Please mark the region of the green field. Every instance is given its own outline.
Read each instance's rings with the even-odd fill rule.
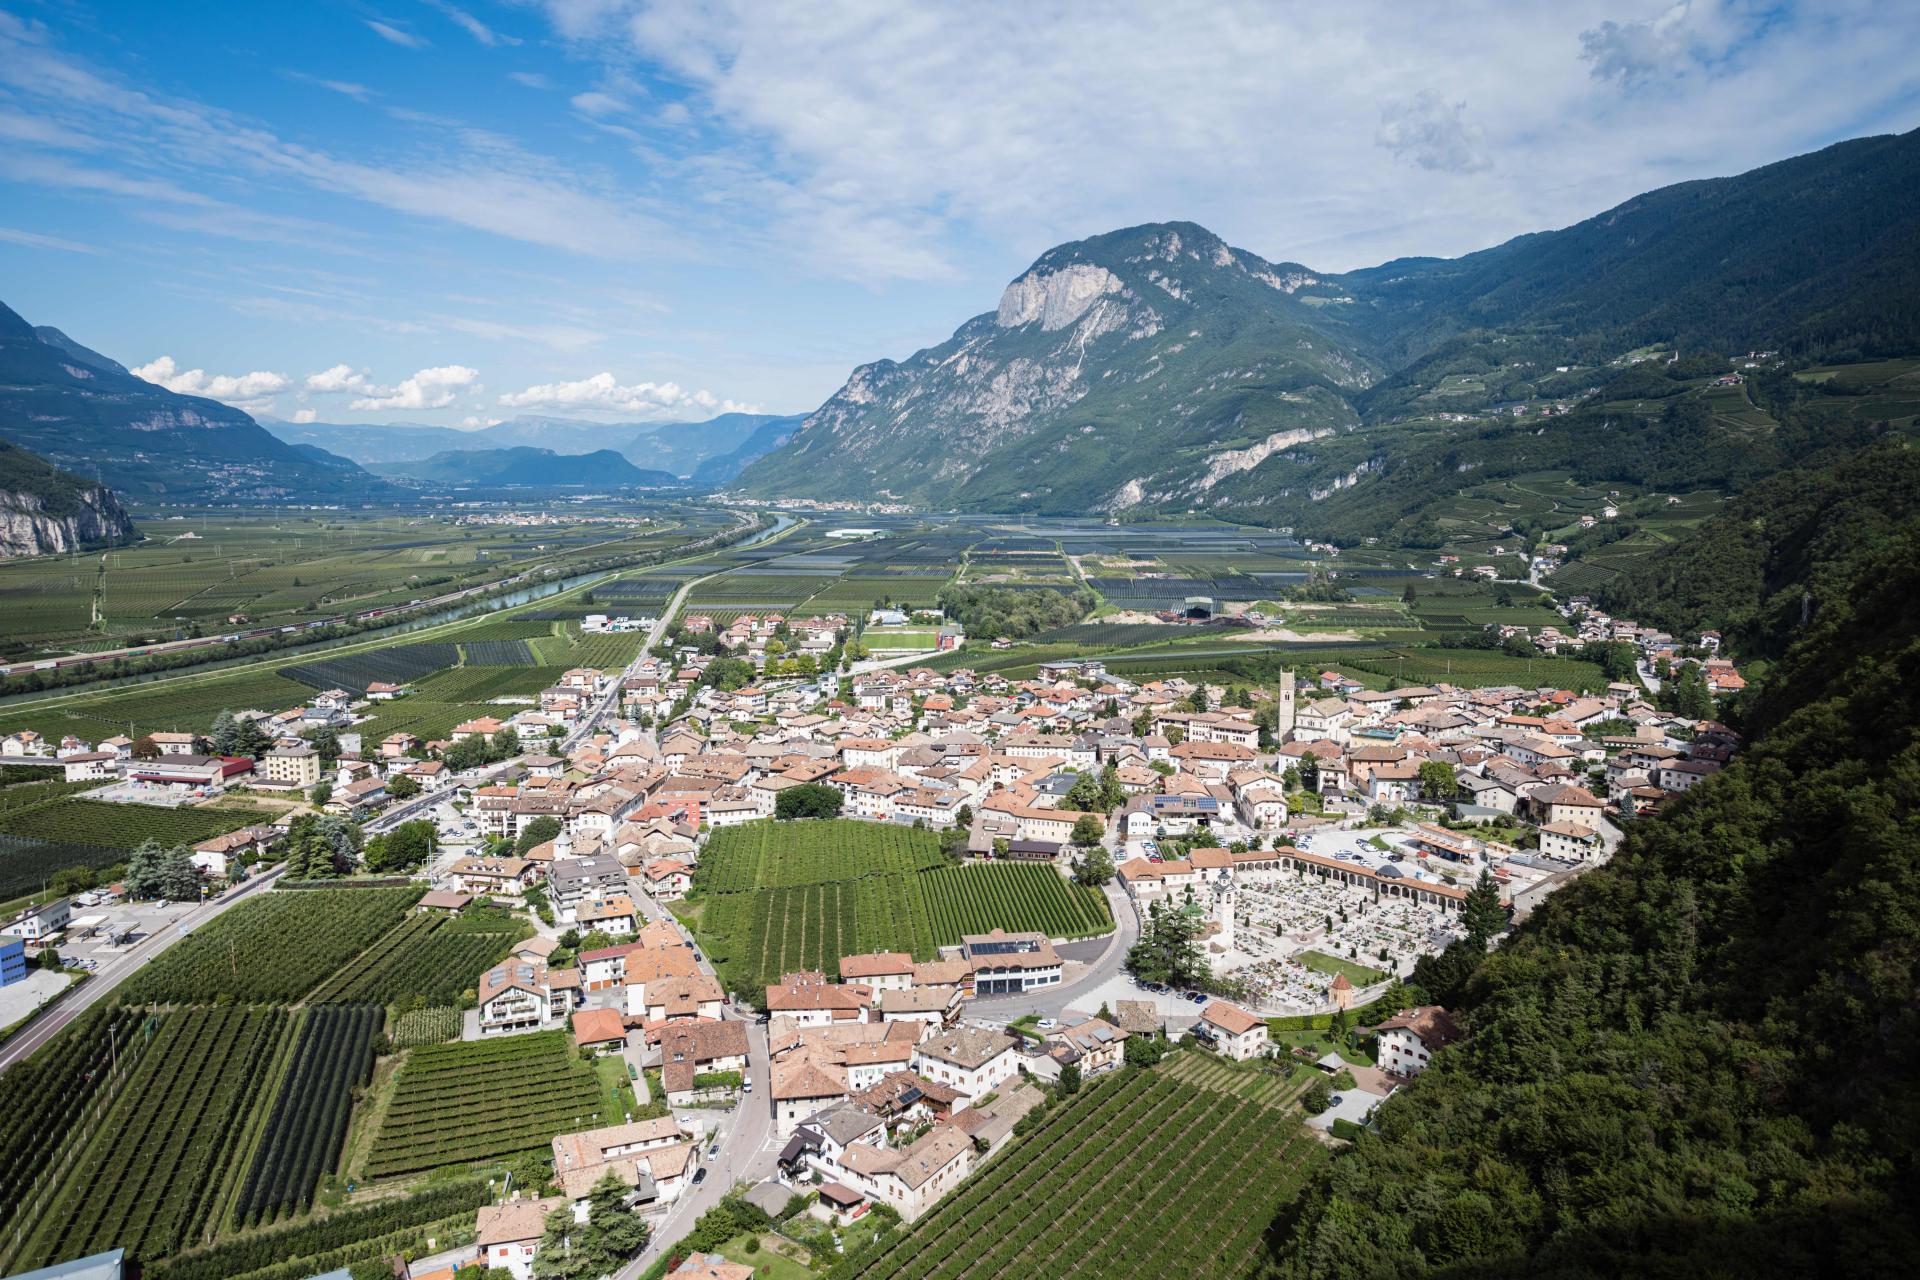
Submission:
[[[364,1172],[374,1178],[495,1159],[547,1146],[553,1135],[614,1122],[602,1114],[602,1092],[592,1067],[576,1058],[565,1033],[554,1031],[409,1049]]]
[[[532,927],[524,920],[501,912],[451,919],[440,913],[412,914],[318,986],[307,999],[314,1002],[372,1001],[389,1005],[416,996],[429,1005],[454,1005],[463,990],[474,987],[482,973],[505,957],[514,943],[529,935]]]
[[[1073,884],[1048,866],[1004,863],[953,865],[941,854],[932,832],[866,822],[751,823],[720,831],[696,871],[693,898],[682,908],[728,989],[753,993],[790,971],[817,969],[836,976],[841,956],[872,951],[905,950],[921,960],[932,959],[938,947],[958,944],[963,935],[1003,928],[1013,932],[1036,931],[1054,938],[1096,936],[1114,927],[1103,894]]]
[[[403,888],[275,890],[236,905],[171,948],[123,986],[122,996],[132,1002],[210,1001],[223,998],[284,1002],[299,999],[314,987],[317,975],[331,974],[392,928],[422,893],[420,887]]]
[[[1128,1069],[1051,1107],[1042,1121],[910,1229],[880,1240],[845,1265],[845,1275],[871,1280],[986,1280],[1008,1276],[1086,1277],[1141,1276],[1246,1277],[1258,1271],[1268,1224],[1326,1160],[1325,1149],[1276,1105],[1220,1086],[1177,1078],[1178,1072]],[[1223,1067],[1224,1079],[1236,1085],[1248,1074]]]

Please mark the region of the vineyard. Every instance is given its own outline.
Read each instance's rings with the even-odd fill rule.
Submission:
[[[554,1135],[604,1124],[601,1091],[592,1067],[575,1059],[565,1032],[551,1031],[480,1041],[428,1046],[408,1051],[363,1174],[371,1178],[419,1172],[444,1166],[496,1159],[546,1147]]]
[[[395,1048],[408,1048],[443,1043],[458,1039],[462,1029],[462,1013],[457,1007],[429,1007],[401,1013],[395,1020],[389,1035]]]
[[[466,640],[460,645],[468,663],[477,666],[534,666],[539,664],[533,649],[526,638],[509,639]]]
[[[430,1233],[446,1240],[450,1230],[472,1227],[476,1209],[488,1202],[490,1190],[485,1180],[438,1184],[407,1197],[386,1197],[297,1225],[253,1233],[143,1269],[147,1280],[304,1280],[321,1272],[424,1248]]]
[[[1113,928],[1105,897],[1097,890],[1074,885],[1048,866],[1005,863],[950,865],[931,833],[887,824],[841,822],[753,823],[717,830],[695,873],[696,900],[684,910],[729,989],[753,992],[794,970],[817,969],[836,975],[840,956],[873,951],[901,950],[931,960],[938,947],[958,944],[964,935],[998,929],[1039,932],[1055,938],[1095,936]]]
[[[715,829],[697,867],[698,887],[703,892],[730,893],[761,888],[793,887],[857,878],[868,874],[910,872],[947,864],[934,833],[902,826],[850,820],[796,822],[761,821]]]
[[[271,818],[274,814],[254,807],[230,804],[207,807],[186,806],[178,808],[88,800],[59,795],[35,805],[0,812],[0,833],[50,842],[92,844],[131,850],[147,838],[158,839],[163,845],[190,844]]]
[[[169,1255],[213,1228],[241,1134],[289,1018],[283,1010],[231,1007],[180,1009],[161,1018],[140,1061],[88,1142],[69,1165],[14,1265],[30,1268],[123,1245],[135,1259]]]
[[[431,1005],[453,1005],[463,990],[474,986],[483,972],[503,958],[514,943],[528,935],[531,926],[502,916],[495,931],[459,927],[463,922],[435,913],[411,915],[350,962],[333,972],[308,998],[315,1002],[374,1002],[387,1005],[415,995]]]
[[[205,1001],[226,997],[242,1001],[292,1002],[310,991],[317,975],[331,974],[394,927],[422,892],[419,888],[277,891],[236,905],[163,954],[123,987],[123,998],[133,1003]]]
[[[1263,1237],[1276,1212],[1296,1195],[1325,1158],[1323,1147],[1273,1107],[1172,1079],[1156,1071],[1128,1070],[1053,1107],[1039,1125],[909,1231],[884,1238],[833,1269],[834,1280],[983,1280],[1006,1276],[1088,1277],[1151,1276],[1239,1277],[1251,1274],[1263,1253]]]
[[[151,1037],[138,1033],[147,1016],[132,1010],[89,1011],[58,1039],[51,1051],[38,1053],[0,1075],[0,1229],[11,1229],[15,1217],[49,1179],[48,1153],[74,1141],[85,1140],[108,1093],[138,1062]],[[0,1269],[4,1269],[6,1258],[0,1254]]]
[[[237,1223],[252,1224],[267,1220],[283,1209],[306,1209],[321,1175],[334,1167],[346,1130],[354,1087],[366,1084],[373,1065],[373,1040],[384,1016],[379,1006],[320,1006],[307,1010],[289,1067],[281,1081],[266,1124],[233,1211]]]
[[[411,684],[439,670],[453,666],[459,661],[459,651],[451,643],[418,643],[387,646],[341,658],[327,659],[282,668],[281,674],[315,689],[324,690],[337,688],[363,694],[371,683]]]

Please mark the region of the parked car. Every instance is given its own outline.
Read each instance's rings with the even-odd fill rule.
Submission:
[[[707,1173],[706,1166],[696,1167],[692,1177],[692,1183],[696,1185],[700,1184],[704,1179]]]

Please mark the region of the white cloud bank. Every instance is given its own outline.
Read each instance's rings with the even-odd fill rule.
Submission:
[[[717,397],[705,390],[688,391],[673,382],[646,382],[621,386],[610,372],[602,372],[583,380],[536,385],[498,397],[502,407],[598,410],[657,416],[672,412],[696,412],[708,415],[730,412],[758,412],[753,406]]]
[[[179,394],[198,396],[217,400],[244,408],[262,407],[270,402],[272,396],[288,388],[292,382],[286,375],[267,371],[257,371],[236,375],[211,375],[200,369],[181,370],[170,355],[161,355],[150,363],[130,369],[134,375]]]
[[[477,370],[466,366],[452,365],[421,370],[392,388],[375,389],[371,394],[352,401],[350,407],[357,410],[428,410],[444,408],[453,403],[460,392],[475,385],[479,376]]]

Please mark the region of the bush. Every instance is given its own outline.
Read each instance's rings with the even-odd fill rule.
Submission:
[[[1323,1078],[1314,1082],[1303,1098],[1303,1107],[1309,1115],[1318,1115],[1324,1113],[1331,1104],[1332,1090],[1330,1083]]]
[[[1337,1118],[1331,1122],[1331,1132],[1334,1137],[1350,1141],[1356,1141],[1365,1131],[1364,1127],[1351,1121],[1341,1118]]]

